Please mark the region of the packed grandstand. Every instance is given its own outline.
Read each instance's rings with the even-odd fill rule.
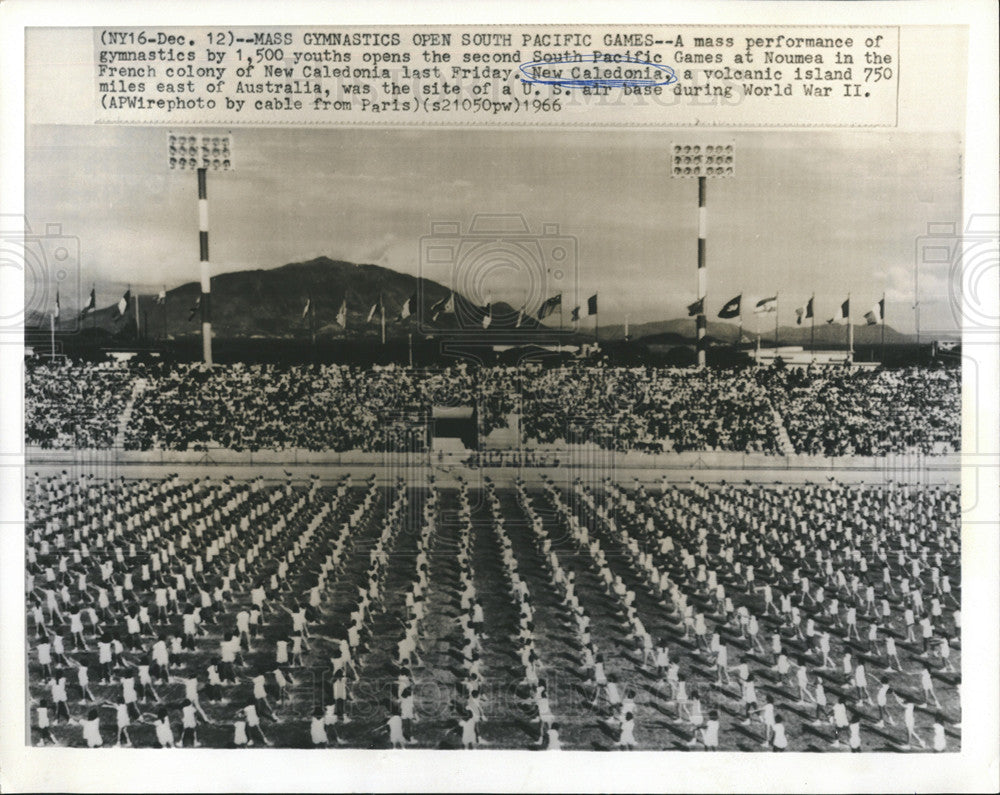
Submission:
[[[523,447],[536,449],[556,443],[586,442],[617,451],[671,452],[712,451],[833,456],[877,456],[892,453],[944,454],[960,450],[960,372],[959,368],[833,369],[798,370],[775,368],[694,369],[595,367],[534,368],[458,366],[436,370],[327,364],[309,366],[244,364],[218,366],[209,371],[196,364],[106,362],[98,364],[28,360],[25,387],[25,435],[29,446],[60,449],[195,450],[222,448],[234,450],[419,451],[428,445],[425,429],[432,405],[476,405],[483,435],[505,426],[516,413]]]

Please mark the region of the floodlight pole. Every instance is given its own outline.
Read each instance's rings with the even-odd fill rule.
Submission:
[[[206,366],[213,367],[212,348],[211,291],[211,271],[209,257],[207,182],[207,168],[197,168],[199,222],[200,275],[201,283],[201,314],[203,345],[203,360]]]
[[[706,186],[707,180],[705,176],[698,176],[699,215],[699,232],[697,254],[698,282],[698,299],[700,303],[700,310],[696,319],[696,329],[697,363],[698,367],[704,367],[706,363],[705,341],[707,326],[705,307],[707,288],[706,248],[707,215],[706,202]]]
[[[181,171],[195,170],[197,178],[199,226],[200,289],[199,302],[202,323],[203,363],[209,368],[213,364],[212,341],[211,271],[209,254],[208,227],[207,170],[229,170],[231,166],[231,136],[189,135],[178,135],[168,133],[169,168]],[[166,309],[163,316],[166,322]]]
[[[699,310],[696,316],[696,364],[700,369],[706,365],[707,345],[707,265],[706,261],[707,215],[707,179],[734,176],[734,147],[732,143],[724,145],[674,142],[671,147],[671,176],[677,178],[698,177],[698,189],[697,302]]]

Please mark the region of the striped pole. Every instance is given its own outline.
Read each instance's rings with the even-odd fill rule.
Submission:
[[[707,222],[706,197],[706,176],[698,176],[699,214],[698,261],[698,297],[701,304],[699,313],[696,318],[697,340],[697,363],[698,367],[704,367],[706,363],[705,339],[707,328],[707,322],[705,310],[707,287],[706,251],[705,242]]]
[[[209,258],[208,229],[207,172],[207,168],[198,168],[197,172],[198,186],[199,232],[201,294],[200,302],[203,340],[203,359],[206,366],[212,367],[211,288],[211,276]]]

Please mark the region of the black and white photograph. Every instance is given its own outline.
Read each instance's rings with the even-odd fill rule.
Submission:
[[[85,26],[24,28],[23,211],[3,214],[3,266],[24,281],[3,298],[4,371],[21,393],[16,413],[3,404],[16,510],[4,512],[4,571],[5,669],[4,714],[16,713],[18,754],[71,754],[96,770],[147,752],[166,769],[211,758],[283,771],[269,786],[294,789],[306,766],[355,766],[341,787],[379,788],[364,766],[425,764],[437,776],[395,785],[446,788],[451,765],[541,765],[555,777],[537,788],[853,789],[851,770],[878,791],[960,786],[945,775],[894,781],[885,773],[956,770],[996,741],[995,624],[996,362],[997,215],[969,192],[970,158],[983,162],[971,124],[970,27],[821,19],[625,24],[472,24],[461,18],[356,24],[251,24],[228,6],[223,23],[89,20]],[[973,764],[972,789],[996,776],[996,753]],[[577,764],[613,778],[558,780]],[[931,96],[922,87],[931,73],[956,84]],[[528,786],[485,777],[469,791]],[[806,778],[779,779],[793,760]]]

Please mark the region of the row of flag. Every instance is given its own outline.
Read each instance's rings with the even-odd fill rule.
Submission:
[[[446,297],[433,304],[430,311],[434,323],[443,314],[455,314],[455,294],[450,292]],[[539,322],[558,311],[562,312],[562,293],[544,300],[535,315]],[[743,295],[739,294],[725,303],[718,313],[720,319],[730,319],[741,317]],[[885,321],[885,300],[884,296],[863,315],[867,325],[876,325]],[[758,299],[753,309],[755,315],[777,313],[778,295]],[[801,325],[803,320],[814,319],[814,297],[810,297],[805,304],[795,309],[796,324]],[[415,313],[418,297],[415,292],[403,303],[395,322],[401,322]],[[130,287],[112,309],[113,319],[117,320],[124,317],[132,297]],[[841,303],[836,314],[825,322],[829,324],[844,322],[850,318],[850,297]],[[371,323],[377,314],[384,319],[384,303],[381,295],[368,312],[366,322]],[[705,298],[700,298],[687,306],[688,316],[705,314]],[[483,309],[482,327],[486,329],[492,324],[494,306],[490,300]],[[596,316],[598,312],[598,297],[596,293],[586,300],[587,316]],[[342,301],[336,317],[337,324],[346,329],[347,307],[346,298]],[[87,305],[80,312],[81,318],[96,308],[96,293],[92,287]],[[192,321],[199,312],[201,304],[200,293],[189,313],[188,322]],[[304,319],[314,307],[311,296],[306,299],[302,314]],[[580,321],[581,306],[571,309],[571,322]],[[156,295],[156,305],[164,305],[166,298],[165,287]],[[60,299],[57,289],[53,317],[58,320],[60,313]],[[520,327],[526,315],[526,304],[520,308],[516,326]]]
[[[562,311],[562,294],[557,294],[543,302],[537,314],[537,319],[540,321],[552,314],[557,310]],[[598,297],[595,293],[587,299],[587,316],[596,316],[598,313]],[[576,306],[571,311],[571,321],[577,323],[580,319],[581,306]]]
[[[455,293],[450,292],[447,296],[432,305],[430,311],[432,321],[436,323],[440,316],[446,314],[456,314]],[[538,322],[557,311],[562,311],[562,294],[558,294],[545,300],[541,305],[537,313]],[[395,321],[401,322],[416,313],[418,294],[414,293],[403,302]],[[371,306],[367,314],[366,323],[371,323],[377,316],[384,320],[385,310],[384,298],[380,295],[378,300]],[[481,322],[483,329],[489,328],[493,319],[493,302],[489,301],[482,309],[483,315]],[[587,299],[587,316],[598,315],[597,293]],[[346,328],[347,304],[344,298],[337,315],[337,324]],[[302,312],[302,318],[306,317],[313,307],[312,298],[307,297]],[[526,304],[520,308],[516,326],[520,328],[526,316]],[[580,320],[581,307],[577,306],[572,310],[571,320],[575,322]]]
[[[123,317],[132,298],[130,287],[112,308],[113,316],[116,319]],[[84,317],[88,312],[96,310],[96,289],[92,287],[89,296],[88,303],[84,306],[80,312],[80,317]],[[161,290],[156,297],[156,304],[162,304],[165,302],[165,290]],[[59,318],[59,296],[57,290],[55,316]]]
[[[342,327],[346,327],[346,298],[341,305],[336,316],[336,323]],[[311,296],[307,298],[307,299],[302,312],[302,318],[306,317],[314,307]]]
[[[742,315],[742,293],[728,301],[717,314],[720,319],[733,319]],[[885,313],[885,301],[884,296],[864,315],[867,325],[876,325],[884,321]],[[756,315],[777,313],[778,295],[758,300],[752,311]],[[814,318],[814,297],[810,297],[806,304],[795,309],[797,325],[801,325],[803,321]],[[836,314],[825,322],[829,324],[844,322],[850,318],[850,297],[841,303]],[[704,297],[687,306],[689,317],[704,314]]]

